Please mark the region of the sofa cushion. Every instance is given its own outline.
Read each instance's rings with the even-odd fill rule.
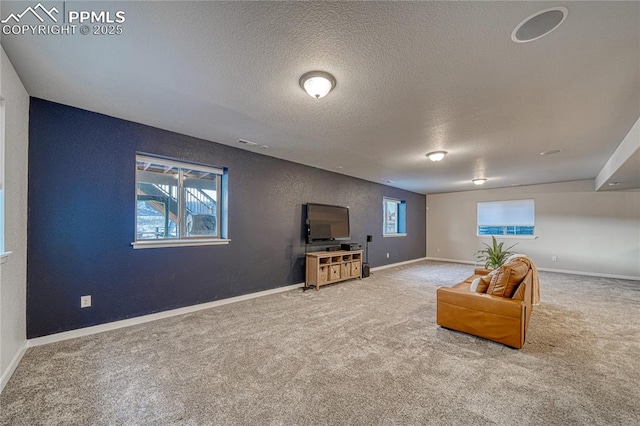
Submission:
[[[529,264],[525,261],[521,259],[517,259],[500,267],[492,278],[486,292],[492,295],[511,298],[519,284],[520,284],[525,277],[529,269]]]
[[[475,291],[479,293],[487,293],[487,289],[489,288],[490,283],[493,278],[499,271],[498,269],[492,271],[486,275],[480,277],[480,280],[477,287]]]
[[[526,284],[521,283],[517,286],[515,291],[512,297],[513,300],[519,300],[523,301],[525,297]]]

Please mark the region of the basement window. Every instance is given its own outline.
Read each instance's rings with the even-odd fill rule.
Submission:
[[[406,236],[406,201],[387,197],[383,197],[383,237],[393,237]]]
[[[226,209],[225,203],[226,173],[224,169],[210,166],[193,164],[144,155],[136,155],[136,232],[134,248],[147,248],[204,245],[225,244],[229,242],[226,236]]]
[[[524,236],[524,238],[534,238],[535,222],[535,204],[533,199],[523,199],[521,200],[514,200],[483,202],[477,202],[477,236],[490,236],[513,237]]]

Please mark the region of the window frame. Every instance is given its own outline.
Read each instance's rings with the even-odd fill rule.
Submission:
[[[383,229],[382,236],[386,238],[387,237],[403,237],[407,236],[406,227],[406,201],[391,197],[383,196],[383,211],[382,209],[383,217],[383,224],[382,222]],[[387,203],[395,203],[396,205],[396,232],[391,233],[387,232]]]
[[[131,244],[134,249],[213,245],[220,245],[229,244],[231,240],[227,236],[227,209],[226,205],[227,199],[227,169],[183,161],[174,160],[148,154],[137,153],[135,157],[135,188],[134,192],[135,208],[134,240]],[[176,188],[178,219],[176,223],[178,238],[170,238],[138,239],[138,166],[138,162],[147,162],[177,169],[178,175]],[[187,235],[186,225],[186,201],[185,170],[216,174],[216,235]]]
[[[511,239],[537,239],[538,237],[535,233],[535,198],[523,198],[521,199],[498,200],[486,201],[477,201],[476,206],[476,237],[481,238],[489,238],[493,237]],[[531,203],[531,222],[523,223],[480,223],[480,216],[481,204],[499,203],[503,204],[504,208],[508,209],[510,204],[515,205],[511,208],[515,208],[516,203],[528,202],[529,200]],[[507,233],[508,228],[522,228],[533,228],[531,234]],[[485,227],[502,228],[503,233],[499,234],[495,233],[480,233],[480,227]]]

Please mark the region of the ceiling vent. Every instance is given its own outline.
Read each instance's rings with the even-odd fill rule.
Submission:
[[[258,144],[254,142],[249,141],[240,139],[239,141],[238,139],[238,143],[245,145],[249,147],[256,147]]]
[[[513,31],[511,37],[514,42],[519,43],[525,43],[539,39],[550,33],[558,27],[566,18],[568,14],[568,9],[564,7],[552,7],[538,12],[528,17],[519,24]]]

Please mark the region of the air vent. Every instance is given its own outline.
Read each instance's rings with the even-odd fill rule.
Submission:
[[[238,139],[238,143],[251,147],[255,147],[259,145],[258,144],[254,142],[249,141],[240,139],[239,141]]]

